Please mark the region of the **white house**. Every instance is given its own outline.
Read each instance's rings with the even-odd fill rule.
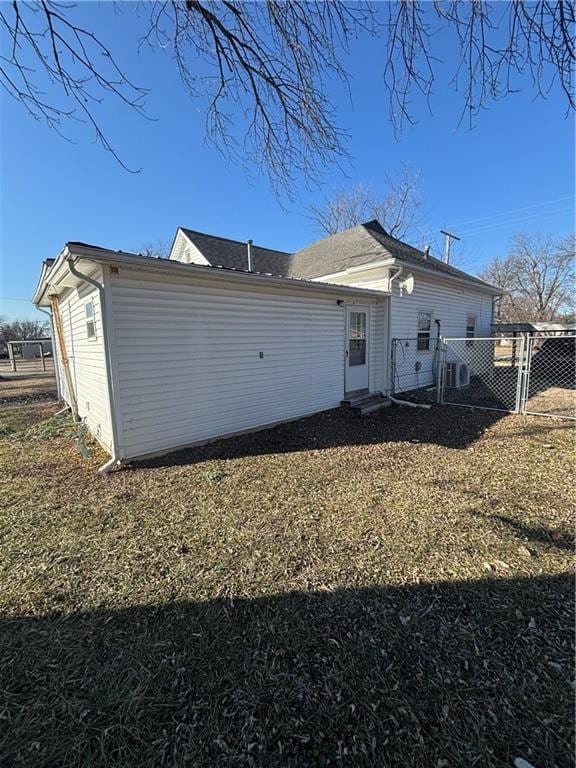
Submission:
[[[370,222],[319,241],[294,255],[179,228],[168,259],[157,259],[69,241],[57,258],[45,261],[33,302],[39,307],[52,308],[59,392],[112,456],[102,472],[115,464],[271,425],[338,406],[350,392],[372,395],[376,406],[386,393],[433,383],[433,364],[419,365],[415,381],[409,370],[403,381],[393,381],[390,363],[394,337],[410,340],[415,357],[432,361],[439,321],[442,335],[490,335],[494,288],[387,235],[378,222]]]

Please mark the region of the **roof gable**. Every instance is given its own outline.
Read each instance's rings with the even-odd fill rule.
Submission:
[[[211,235],[188,229],[182,228],[181,231],[202,256],[207,264],[226,268],[248,271],[248,244],[244,242]],[[289,276],[291,254],[284,252],[255,245],[252,245],[252,271],[264,274],[270,274],[283,277]]]

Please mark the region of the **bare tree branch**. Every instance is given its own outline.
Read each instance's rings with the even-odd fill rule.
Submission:
[[[502,3],[479,0],[424,3],[417,0],[402,0],[387,3],[387,46],[385,60],[385,80],[388,91],[391,119],[399,130],[405,122],[414,123],[412,100],[419,95],[430,100],[435,79],[435,69],[443,52],[435,44],[436,39],[446,41],[446,33],[453,33],[459,52],[459,63],[452,82],[464,95],[462,115],[472,126],[477,115],[491,100],[501,98],[518,89],[518,83],[528,75],[537,94],[545,97],[556,81],[564,94],[569,109],[576,106],[574,90],[574,68],[576,60],[575,19],[574,3],[561,0],[540,0],[533,2],[518,0]]]
[[[140,44],[162,49],[172,56],[186,93],[205,102],[206,137],[225,157],[268,176],[274,187],[293,195],[297,176],[315,183],[325,168],[347,156],[347,136],[328,94],[335,82],[350,87],[344,63],[350,42],[357,36],[380,35],[385,39],[384,82],[392,121],[397,128],[414,121],[415,98],[430,100],[447,43],[459,53],[453,84],[462,95],[462,117],[471,125],[488,103],[514,91],[528,77],[536,93],[545,97],[556,83],[565,95],[568,108],[575,108],[574,73],[576,55],[574,3],[558,0],[496,2],[451,0],[397,0],[372,6],[363,0],[332,0],[313,2],[305,0],[245,2],[238,0],[159,0],[118,6],[145,19]],[[145,89],[131,82],[104,41],[75,21],[76,5],[54,0],[14,0],[0,4],[0,30],[4,42],[0,59],[0,85],[32,115],[63,135],[67,120],[87,122],[104,148],[126,167],[100,122],[98,107],[108,97],[144,115]],[[138,29],[133,19],[125,18],[126,30]]]
[[[123,72],[107,46],[91,32],[70,20],[74,6],[52,0],[43,0],[37,3],[14,1],[0,5],[0,26],[8,35],[11,42],[9,54],[0,56],[0,82],[6,92],[21,103],[34,120],[42,120],[64,137],[62,126],[67,119],[86,121],[93,128],[97,140],[126,170],[130,170],[115,150],[98,120],[94,107],[101,102],[104,93],[113,96],[142,115],[146,90],[133,84]],[[49,101],[42,88],[42,78],[65,97],[59,104],[53,96]]]
[[[574,313],[575,261],[576,256],[574,235],[559,241],[553,237],[536,234],[531,235],[519,233],[514,236],[511,250],[506,258],[495,257],[480,276],[484,279],[502,289],[504,294],[499,305],[499,321],[552,321]]]
[[[421,198],[420,193],[421,174],[410,170],[407,166],[403,166],[400,173],[396,177],[386,176],[387,189],[383,194],[376,192],[371,185],[358,185],[351,189],[338,191],[333,197],[325,198],[321,204],[310,206],[310,215],[322,232],[329,235],[376,218],[392,236],[403,239],[413,234],[420,221]]]

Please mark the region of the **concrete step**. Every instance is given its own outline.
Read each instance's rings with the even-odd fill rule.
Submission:
[[[358,408],[354,409],[360,416],[368,414],[374,412],[383,408],[391,406],[391,401],[386,398],[382,398],[377,402],[364,405]]]
[[[390,401],[380,393],[368,393],[363,391],[358,393],[349,393],[342,402],[358,415],[362,415],[370,413],[390,405]]]
[[[371,395],[367,389],[363,389],[346,393],[342,403],[351,407],[364,400],[373,397],[373,392]]]

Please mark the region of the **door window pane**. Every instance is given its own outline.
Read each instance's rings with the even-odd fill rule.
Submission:
[[[366,312],[350,312],[349,351],[349,366],[365,365],[366,361]]]

